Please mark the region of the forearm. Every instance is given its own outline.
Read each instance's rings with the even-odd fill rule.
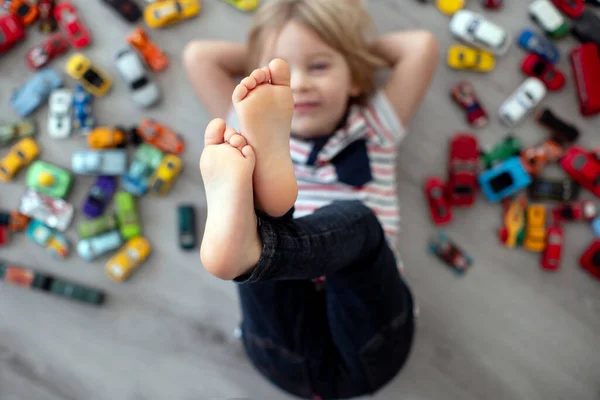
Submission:
[[[398,63],[411,58],[422,58],[423,51],[428,51],[428,42],[432,35],[427,31],[419,30],[409,31],[395,32],[383,35],[374,40],[371,46],[372,53],[382,59],[390,68],[394,68]]]
[[[212,63],[233,78],[245,75],[246,71],[246,47],[244,44],[222,41],[201,41],[199,42],[202,47],[202,54],[205,58],[205,61]]]

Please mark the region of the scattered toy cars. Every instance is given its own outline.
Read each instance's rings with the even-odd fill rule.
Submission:
[[[582,186],[593,193],[600,198],[600,161],[598,160],[588,152],[581,147],[573,146],[567,150],[560,162],[560,164],[565,171],[576,181]]]
[[[553,91],[557,91],[563,88],[566,82],[565,75],[553,64],[543,58],[543,57],[536,54],[529,54],[523,59],[521,66],[522,70],[526,75],[540,79],[545,85],[548,90]]]
[[[528,186],[531,182],[531,178],[524,168],[519,157],[512,157],[483,172],[479,176],[479,184],[482,191],[490,202],[497,202],[511,195]]]
[[[424,187],[426,196],[428,201],[431,219],[437,225],[442,225],[451,222],[452,218],[452,213],[451,208],[446,198],[446,188],[442,180],[436,177],[426,179]]]
[[[108,261],[105,267],[105,272],[110,279],[117,282],[122,282],[128,278],[147,258],[151,250],[150,242],[144,237],[136,237],[129,240],[126,243],[118,253]]]
[[[548,0],[534,0],[529,6],[529,12],[531,19],[539,25],[546,34],[552,38],[557,39],[565,37],[569,32],[569,27],[564,18],[552,3]]]
[[[196,214],[194,206],[190,205],[180,205],[178,208],[178,239],[180,248],[184,250],[191,250],[195,248],[197,243]]]
[[[57,89],[52,92],[49,101],[48,130],[49,136],[56,139],[63,139],[68,137],[71,135],[72,125],[72,111],[73,95],[70,89]]]
[[[101,175],[114,176],[124,174],[127,170],[127,153],[125,149],[93,150],[84,149],[76,151],[72,154],[71,166],[74,173],[84,175]]]
[[[519,87],[501,106],[499,110],[499,117],[501,122],[510,127],[514,126],[522,121],[542,100],[545,96],[547,91],[545,86],[538,78],[530,77],[523,82]]]
[[[512,248],[522,245],[525,235],[525,211],[527,207],[527,198],[523,195],[518,195],[513,199],[506,198],[503,203],[504,214],[503,221],[503,226],[499,229],[498,234],[501,242],[505,247]]]
[[[96,123],[95,119],[92,113],[92,109],[93,95],[86,91],[81,84],[76,84],[73,99],[73,115],[72,128],[78,133],[82,135],[88,135],[93,128],[95,127]]]
[[[429,241],[428,249],[430,253],[435,255],[447,265],[453,269],[457,275],[464,275],[471,266],[473,262],[472,258],[460,248],[446,235],[440,232],[431,237]]]
[[[474,89],[472,85],[468,82],[463,81],[454,86],[451,91],[451,97],[465,112],[467,121],[472,127],[479,128],[485,127],[489,121],[487,113],[480,104]]]
[[[2,39],[0,42],[0,54],[4,53],[14,46],[17,43],[25,38],[26,32],[23,28],[18,18],[15,15],[10,14],[6,15],[0,15],[0,36]]]
[[[598,210],[594,203],[588,200],[584,200],[582,201],[575,201],[562,204],[554,208],[552,211],[553,218],[555,222],[570,222],[586,220],[584,221],[590,221],[598,215]]]
[[[162,161],[163,153],[155,147],[145,144],[141,144],[136,151],[132,162],[126,175],[122,177],[121,184],[126,191],[136,196],[141,196],[147,192],[150,179]]]
[[[450,143],[450,151],[448,169],[447,192],[449,203],[453,206],[470,206],[475,202],[477,190],[477,179],[479,156],[478,144],[475,136],[468,134],[456,134]]]
[[[157,103],[160,98],[160,91],[157,84],[151,80],[148,73],[143,64],[135,52],[128,47],[120,50],[116,55],[115,60],[116,67],[122,78],[131,91],[134,102],[141,107],[149,107]]]
[[[551,63],[556,64],[560,57],[560,53],[557,47],[553,43],[529,29],[523,29],[519,35],[517,41],[520,46],[528,52],[536,54],[544,58]]]
[[[117,249],[122,246],[123,240],[117,230],[113,230],[103,234],[89,238],[80,240],[77,244],[76,248],[79,256],[87,261],[92,261],[104,254]]]
[[[126,240],[142,235],[142,231],[135,203],[135,198],[130,193],[123,191],[118,191],[115,196],[115,203],[116,213],[120,231],[123,238]]]
[[[29,67],[34,70],[37,70],[47,65],[57,57],[65,53],[68,49],[69,45],[65,38],[59,33],[55,33],[46,39],[41,43],[31,48],[26,55],[26,61]]]
[[[63,232],[70,226],[74,216],[74,207],[63,199],[55,198],[42,194],[29,187],[21,197],[19,207],[19,212],[26,216],[40,221],[51,228]]]
[[[167,67],[169,60],[162,50],[154,43],[150,39],[146,32],[143,29],[138,27],[126,38],[128,42],[143,58],[150,69],[154,72],[158,72],[163,70]]]
[[[117,183],[114,176],[98,176],[89,191],[83,205],[83,213],[90,218],[95,218],[101,216],[104,212],[109,202],[117,189]]]
[[[450,24],[450,32],[457,38],[476,47],[498,55],[504,55],[508,50],[511,42],[509,34],[501,27],[489,21],[482,15],[466,10],[460,10],[454,14]]]
[[[62,86],[63,80],[59,74],[50,68],[46,68],[39,71],[18,89],[14,91],[9,100],[14,109],[21,118],[26,117],[36,109],[49,98],[51,92],[56,89]]]
[[[182,153],[185,148],[185,143],[183,137],[164,125],[152,119],[143,119],[140,123],[136,130],[137,135],[145,142],[150,144],[165,152],[172,153],[178,155]]]
[[[92,64],[90,60],[80,53],[75,53],[68,61],[66,67],[67,73],[81,84],[85,90],[97,97],[102,97],[110,90],[112,83],[109,76]]]
[[[570,61],[574,79],[576,86],[581,115],[585,116],[589,116],[600,113],[600,74],[597,73],[600,69],[600,47],[592,43],[588,43],[575,47],[570,54]]]
[[[69,172],[55,165],[39,160],[32,163],[27,172],[27,185],[42,194],[57,198],[64,198],[68,193],[71,187],[72,181],[72,177]]]
[[[34,120],[26,118],[14,123],[0,125],[0,148],[8,145],[15,140],[34,136],[37,129],[36,124]]]
[[[88,29],[84,23],[81,17],[77,12],[76,8],[69,2],[63,0],[54,7],[53,12],[59,28],[74,49],[81,49],[86,47],[91,44],[91,35]]]
[[[19,170],[28,165],[39,155],[39,149],[35,141],[30,138],[22,139],[12,147],[10,151],[4,158],[0,159],[0,181],[5,182],[12,180]]]

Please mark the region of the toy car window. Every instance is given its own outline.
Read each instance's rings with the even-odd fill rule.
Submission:
[[[467,32],[471,35],[474,36],[480,24],[481,20],[477,18],[471,22],[467,28]]]
[[[582,155],[579,155],[575,157],[572,162],[572,167],[578,170],[580,170],[586,165],[587,161],[587,160],[586,156]]]
[[[157,192],[161,192],[160,191],[164,185],[164,181],[161,179],[156,179],[156,180],[153,185],[153,190]]]
[[[181,234],[180,237],[181,242],[186,245],[190,245],[194,243],[194,235],[191,233],[186,233],[188,232]]]
[[[43,244],[44,244],[49,240],[51,235],[49,230],[42,226],[38,226],[40,227],[36,228],[33,234],[35,239],[39,242]]]
[[[558,245],[562,244],[562,240],[560,235],[556,234],[553,234],[549,236],[548,241],[549,244]]]
[[[523,92],[526,97],[532,102],[536,101],[535,100],[534,96],[528,91],[525,91]]]
[[[135,261],[139,260],[140,256],[138,251],[136,249],[132,248],[128,248],[127,251],[127,255],[130,259]]]
[[[16,154],[20,159],[25,160],[26,160],[27,157],[26,156],[21,150],[18,150],[17,149]]]
[[[3,166],[1,167],[0,168],[0,172],[4,175],[6,176],[10,174],[8,173],[7,169]]]
[[[145,76],[138,79],[133,82],[132,81],[131,88],[132,90],[136,90],[141,88],[147,85],[149,81],[147,77]]]
[[[0,44],[4,44],[6,42],[6,38],[2,31],[0,31]]]
[[[457,194],[467,195],[472,193],[473,191],[472,187],[464,185],[456,185],[454,188],[454,192]]]
[[[443,191],[438,187],[431,189],[431,196],[436,199],[442,198],[443,196]]]
[[[104,79],[96,72],[92,69],[90,68],[83,74],[83,78],[87,81],[91,83],[93,85],[97,87],[101,87],[104,83]]]
[[[97,200],[102,202],[107,200],[107,196],[104,190],[97,186],[93,186],[95,187],[92,187],[89,193],[90,198]]]
[[[30,7],[26,4],[21,4],[17,9],[16,14],[21,17],[25,17],[29,12],[30,11]]]
[[[512,176],[507,172],[503,172],[505,173],[502,173],[496,177],[490,180],[490,185],[492,189],[495,192],[499,192],[511,186],[514,182]]]
[[[174,170],[176,169],[176,165],[172,162],[170,162],[170,161],[166,163],[166,168],[170,170]]]

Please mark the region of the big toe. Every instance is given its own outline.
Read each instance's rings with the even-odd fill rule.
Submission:
[[[290,70],[287,62],[282,59],[273,59],[269,64],[269,68],[271,76],[271,84],[277,85],[290,86]]]
[[[205,131],[205,146],[217,145],[224,143],[224,137],[226,126],[226,122],[222,119],[218,118],[212,120],[208,125]]]

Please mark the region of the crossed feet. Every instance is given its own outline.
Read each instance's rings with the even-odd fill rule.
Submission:
[[[229,280],[249,272],[257,264],[262,252],[262,245],[257,226],[256,208],[272,216],[282,216],[292,207],[297,198],[298,190],[290,154],[289,142],[294,103],[290,85],[290,73],[288,65],[282,59],[275,59],[266,67],[254,70],[249,76],[243,79],[233,92],[232,99],[240,124],[241,133],[226,125],[222,119],[216,119],[210,122],[205,133],[205,147],[200,160],[200,169],[204,181],[207,198],[207,220],[201,247],[201,259],[204,267],[212,274],[222,279]]]

